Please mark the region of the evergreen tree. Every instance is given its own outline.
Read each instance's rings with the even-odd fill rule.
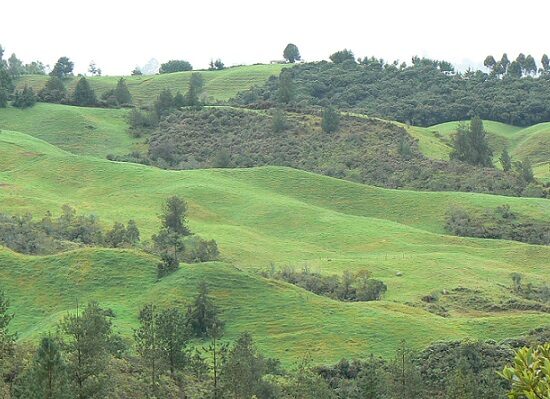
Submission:
[[[119,104],[123,105],[128,104],[132,104],[132,98],[128,88],[124,79],[125,78],[120,78],[117,83],[117,85],[115,89],[114,94],[118,103]]]
[[[94,91],[91,87],[88,81],[85,77],[81,77],[76,86],[73,94],[72,101],[74,105],[81,106],[93,106],[97,104],[97,99]]]
[[[15,314],[9,312],[10,303],[3,290],[0,288],[0,362],[3,358],[3,356],[10,353],[13,347],[13,344],[15,340],[15,335],[8,332],[9,325],[13,318]]]
[[[18,59],[14,53],[10,56],[10,57],[7,62],[8,64],[8,70],[13,80],[14,79],[15,79],[22,75],[25,71],[22,61]]]
[[[542,69],[541,67],[541,72],[546,73],[550,72],[550,60],[547,54],[544,54],[541,59]]]
[[[390,370],[391,392],[392,390],[393,397],[403,399],[418,399],[422,397],[423,393],[423,388],[421,376],[419,371],[412,361],[414,357],[412,352],[403,341],[400,348],[396,351],[396,355],[391,365]]]
[[[527,183],[530,183],[536,180],[534,178],[534,173],[530,162],[529,159],[525,159],[524,161],[520,161],[515,163],[515,167],[517,172],[522,180]]]
[[[279,133],[287,129],[287,122],[284,113],[281,109],[275,109],[272,114],[272,128],[275,133]]]
[[[455,159],[475,165],[485,166],[487,167],[492,166],[492,159],[491,161],[492,152],[488,144],[482,120],[478,117],[473,117],[469,126],[460,125],[453,139],[453,150],[451,154],[451,159]]]
[[[186,351],[186,347],[189,337],[189,331],[187,327],[187,321],[185,315],[177,308],[170,308],[160,312],[156,320],[156,324],[159,350],[163,359],[168,366],[171,376],[175,378],[177,370],[181,370],[186,366],[188,359],[188,355]]]
[[[25,398],[32,399],[67,399],[71,398],[68,378],[67,373],[67,366],[61,355],[61,349],[57,339],[51,336],[47,336],[42,338],[29,371],[24,377],[21,389]]]
[[[60,57],[54,66],[53,70],[50,72],[50,76],[55,76],[61,79],[63,79],[72,75],[74,67],[74,63],[67,57]]]
[[[143,363],[149,370],[150,379],[149,382],[151,394],[155,396],[158,389],[158,379],[161,354],[157,334],[157,312],[154,304],[147,304],[140,310],[139,319],[140,327],[134,331],[134,338],[136,343],[137,351]]]
[[[21,109],[31,107],[35,104],[37,100],[37,96],[35,94],[33,89],[25,85],[22,90],[18,90],[14,93],[14,97],[12,103],[13,106]]]
[[[111,321],[105,316],[105,310],[100,307],[97,302],[90,302],[81,315],[78,308],[76,314],[69,314],[61,322],[60,329],[66,338],[63,346],[67,355],[69,375],[75,393],[78,399],[105,397],[109,389],[109,378],[107,372],[107,367],[110,356],[109,352],[111,340]]]
[[[325,380],[317,373],[312,369],[309,358],[306,358],[301,361],[296,370],[291,374],[289,384],[283,387],[283,391],[285,395],[285,398],[302,399],[329,399],[336,398],[335,393],[330,388]]]
[[[355,64],[355,59],[354,55],[352,51],[347,49],[343,49],[345,50],[338,51],[334,53],[329,57],[332,62],[336,64],[341,64],[347,61],[350,62],[354,62]]]
[[[332,107],[328,107],[323,110],[322,117],[322,122],[321,124],[323,132],[330,133],[336,132],[339,128],[340,122],[340,116],[337,110]]]
[[[258,352],[250,334],[245,332],[237,340],[234,346],[230,350],[222,369],[221,380],[223,393],[220,397],[227,398],[262,398],[269,397],[265,393],[270,388],[268,383],[262,379],[266,373],[266,366],[265,359]]]
[[[140,232],[134,220],[129,220],[127,224],[126,231],[125,241],[131,244],[132,245],[136,245],[140,240]]]
[[[162,117],[168,114],[174,107],[174,97],[169,89],[163,89],[160,93],[154,105],[155,112],[158,120]]]
[[[53,103],[60,103],[64,101],[67,95],[67,91],[62,81],[59,77],[55,76],[51,76],[47,82],[45,86],[39,93],[39,97],[41,101]]]
[[[180,91],[178,91],[174,97],[174,107],[179,108],[186,106],[186,101],[185,96],[182,95]]]
[[[8,64],[3,58],[4,50],[0,45],[0,108],[7,106],[9,96],[14,89],[14,85],[13,80],[8,68]]]
[[[499,159],[500,162],[503,170],[507,172],[512,170],[512,160],[506,148],[504,148]]]
[[[283,52],[283,57],[290,63],[294,63],[301,60],[301,56],[298,48],[295,44],[289,43],[285,48]]]
[[[186,96],[186,103],[188,106],[199,107],[202,105],[200,97],[203,91],[204,86],[204,82],[203,78],[201,74],[197,72],[198,73],[192,73],[189,82],[188,90]]]
[[[278,91],[277,95],[279,102],[287,104],[291,102],[294,98],[294,84],[292,76],[292,72],[284,70],[279,74],[279,80]]]
[[[182,236],[189,236],[191,233],[187,224],[187,204],[180,196],[172,196],[167,199],[163,207],[160,217],[162,227],[169,231],[171,233],[176,233]]]
[[[218,333],[223,329],[223,323],[218,317],[219,312],[209,295],[209,290],[207,285],[204,281],[199,284],[198,290],[198,294],[188,312],[187,318],[194,336],[199,337],[207,337],[214,327]]]

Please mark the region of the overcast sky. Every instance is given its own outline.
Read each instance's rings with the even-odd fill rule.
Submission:
[[[163,63],[170,59],[186,59],[196,68],[205,68],[211,58],[220,58],[228,65],[264,62],[282,58],[282,50],[288,42],[296,43],[303,58],[309,61],[325,59],[336,50],[349,47],[357,56],[373,55],[389,60],[409,61],[412,55],[416,55],[448,60],[459,66],[479,66],[488,53],[499,57],[504,51],[513,59],[520,52],[531,53],[538,62],[544,52],[550,53],[550,1],[509,2],[489,0],[438,1],[434,0],[382,0],[371,4],[367,1],[233,0],[182,0],[176,1],[160,0],[148,1],[141,5],[139,0],[97,0],[84,2],[79,0],[28,0],[24,1],[2,1],[0,8],[0,43],[6,50],[7,56],[14,52],[25,62],[37,59],[53,66],[59,56],[68,55],[75,63],[76,72],[85,72],[92,59],[106,74],[127,74],[137,65],[143,65],[152,57]]]

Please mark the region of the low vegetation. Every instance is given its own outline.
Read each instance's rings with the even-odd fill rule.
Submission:
[[[316,294],[325,296],[342,301],[371,301],[380,300],[387,290],[387,286],[382,281],[372,278],[370,272],[366,270],[361,270],[354,273],[345,270],[341,276],[335,275],[322,275],[318,273],[310,271],[308,267],[304,267],[300,272],[291,267],[284,267],[279,270],[273,269],[261,273],[264,277],[285,281],[300,287]]]
[[[533,219],[516,213],[511,210],[510,206],[505,204],[491,210],[487,210],[483,212],[474,212],[459,208],[453,208],[448,211],[446,221],[445,229],[452,234],[465,237],[473,237],[512,240],[541,245],[550,245],[550,225],[546,222]]]

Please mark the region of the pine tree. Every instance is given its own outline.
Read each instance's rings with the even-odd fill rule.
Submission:
[[[97,104],[97,99],[94,91],[91,87],[88,81],[84,76],[78,82],[75,88],[73,95],[72,101],[74,105],[81,106],[93,106]]]
[[[156,320],[156,325],[158,341],[158,347],[163,359],[167,363],[171,376],[175,378],[177,370],[184,368],[187,362],[188,356],[186,352],[186,347],[189,337],[189,332],[185,315],[177,308],[170,308],[160,312]]]
[[[500,162],[503,170],[507,172],[512,170],[512,160],[506,148],[504,148],[499,159]]]
[[[340,121],[340,116],[337,110],[332,107],[328,107],[323,110],[322,117],[322,130],[327,133],[331,133],[335,132],[339,129]]]
[[[132,98],[128,88],[124,79],[125,78],[120,78],[115,89],[114,94],[116,98],[118,103],[122,105],[128,104],[132,104]]]
[[[464,125],[460,125],[453,139],[453,150],[451,153],[451,159],[455,159],[475,165],[485,166],[487,167],[492,166],[492,152],[488,144],[482,120],[478,117],[473,117],[469,126]]]
[[[194,107],[199,107],[202,105],[201,98],[200,98],[204,88],[204,81],[202,75],[199,73],[193,73],[190,78],[188,89],[186,96],[186,105]]]
[[[109,390],[109,379],[106,371],[109,359],[109,353],[111,334],[111,321],[105,316],[105,311],[95,302],[90,302],[81,314],[77,306],[77,314],[70,314],[65,317],[60,324],[60,330],[67,338],[63,344],[64,349],[67,354],[69,375],[78,399],[100,397]]]
[[[45,86],[39,93],[39,97],[41,101],[53,103],[59,103],[64,101],[67,96],[67,91],[62,81],[59,77],[55,76],[51,76],[47,82]]]
[[[272,118],[272,128],[275,133],[279,133],[287,129],[287,122],[284,113],[281,109],[277,109],[273,111]]]
[[[134,338],[136,343],[137,351],[141,358],[145,366],[149,369],[150,379],[149,383],[151,392],[152,395],[156,395],[158,388],[159,365],[161,356],[157,334],[157,313],[155,305],[151,304],[146,304],[141,310],[139,316],[140,327],[134,331]]]
[[[24,396],[30,399],[67,399],[71,397],[67,373],[67,366],[62,358],[61,351],[58,341],[55,337],[47,336],[41,339],[40,344],[36,352],[33,362],[29,371],[23,379],[23,387],[21,389],[25,392]]]
[[[279,102],[287,104],[291,102],[294,98],[294,84],[292,74],[290,71],[283,70],[279,76],[279,85],[277,95]]]
[[[193,304],[189,308],[187,317],[193,334],[197,337],[207,337],[209,333],[215,326],[218,332],[223,329],[223,322],[217,318],[219,312],[209,295],[209,290],[207,285],[204,281],[199,284],[198,290],[198,294]]]

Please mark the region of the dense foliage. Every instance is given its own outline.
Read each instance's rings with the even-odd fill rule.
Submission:
[[[516,173],[505,172],[492,168],[483,168],[456,161],[436,161],[428,159],[421,154],[416,143],[404,129],[393,124],[377,120],[348,116],[339,117],[338,130],[330,133],[323,132],[319,116],[314,114],[284,113],[280,110],[270,114],[260,111],[242,110],[227,108],[209,108],[200,110],[186,109],[169,115],[161,121],[159,127],[149,138],[149,159],[145,161],[165,168],[188,169],[211,167],[247,167],[267,165],[288,166],[336,177],[392,188],[410,188],[432,190],[470,191],[520,196],[529,184]]]
[[[170,73],[186,71],[191,71],[193,68],[191,64],[187,61],[183,60],[171,60],[167,62],[162,64],[161,65],[159,73],[163,74],[166,73]]]
[[[509,206],[500,206],[494,209],[481,212],[470,211],[460,208],[452,208],[447,213],[445,229],[450,233],[459,236],[513,240],[533,244],[546,245],[550,245],[550,225],[544,222],[532,219],[526,216],[515,213],[511,210]]]
[[[9,310],[9,300],[0,289],[0,354],[1,364],[0,392],[4,398],[42,399],[47,398],[79,399],[86,398],[144,398],[149,397],[202,399],[206,398],[319,399],[379,398],[383,399],[424,398],[473,398],[500,399],[511,389],[518,395],[538,386],[522,370],[543,370],[547,348],[530,350],[531,356],[523,356],[528,350],[518,351],[513,368],[506,366],[514,359],[514,350],[526,346],[534,347],[550,340],[550,329],[544,328],[532,331],[526,336],[501,342],[489,341],[481,342],[461,341],[436,343],[420,352],[413,351],[404,343],[396,350],[394,359],[384,359],[371,356],[363,360],[343,360],[332,366],[311,367],[306,357],[294,370],[283,369],[279,361],[265,357],[257,348],[252,336],[244,331],[234,342],[220,341],[223,336],[222,322],[211,312],[215,307],[203,282],[195,299],[186,313],[181,304],[164,307],[151,303],[144,305],[138,314],[139,326],[134,331],[134,340],[126,340],[114,332],[113,325],[117,317],[116,313],[93,302],[68,314],[59,322],[57,333],[43,336],[36,347],[15,342],[8,328],[14,316]],[[191,338],[195,335],[211,343],[207,346],[195,345]],[[198,323],[206,323],[206,329],[197,331]],[[502,369],[504,378],[497,374]],[[518,372],[518,378],[510,378]]]
[[[318,295],[327,296],[331,298],[343,301],[371,301],[380,300],[387,290],[387,286],[382,281],[372,278],[370,272],[366,270],[361,270],[355,273],[345,270],[341,276],[335,275],[322,275],[316,272],[312,272],[309,268],[305,267],[300,271],[296,271],[293,267],[285,267],[278,270],[273,269],[262,272],[263,276],[288,282]]]
[[[128,221],[127,225],[118,222],[110,229],[105,229],[96,215],[77,215],[76,210],[65,204],[59,217],[55,218],[48,212],[40,221],[35,221],[30,213],[22,216],[0,214],[0,244],[20,253],[37,255],[54,253],[84,245],[89,246],[104,246],[116,248],[136,245],[140,240],[140,234],[138,228],[133,220]]]
[[[354,110],[373,116],[377,116],[421,126],[429,126],[443,122],[470,119],[474,116],[521,126],[526,126],[550,120],[550,73],[541,73],[539,77],[527,73],[522,76],[510,74],[493,74],[470,70],[464,73],[454,73],[451,65],[443,61],[414,58],[412,65],[390,63],[374,58],[366,58],[357,64],[351,52],[345,50],[331,55],[332,62],[304,63],[283,71],[280,75],[291,74],[296,93],[293,103],[301,107],[319,106],[323,107],[331,105],[341,110]],[[274,77],[262,87],[254,88],[239,95],[236,102],[243,105],[264,108],[274,107],[278,102],[279,79]]]

